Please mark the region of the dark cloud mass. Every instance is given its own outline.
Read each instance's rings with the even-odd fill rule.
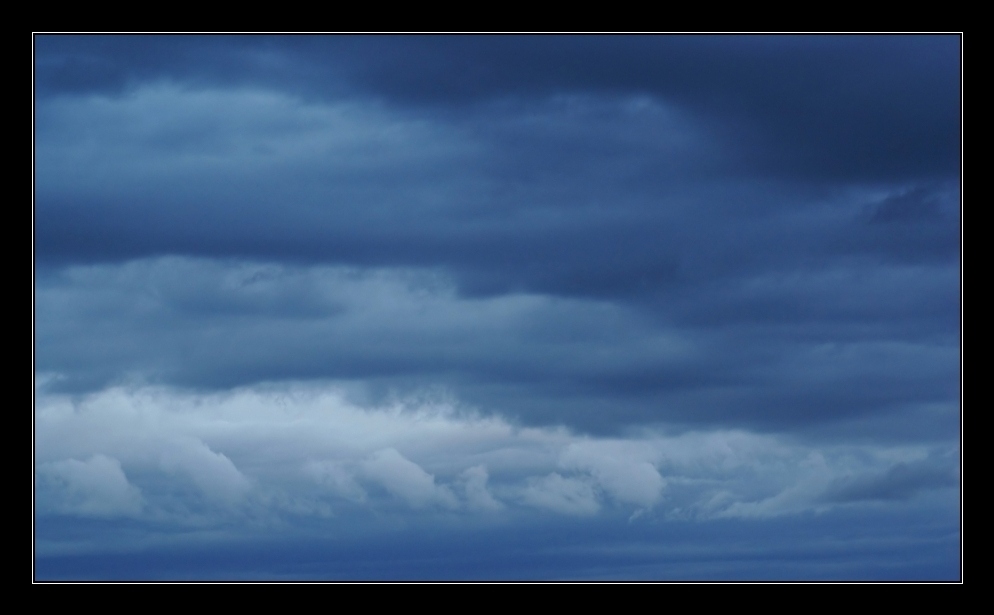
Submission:
[[[397,105],[413,104],[448,110],[500,100],[534,100],[563,93],[605,95],[643,94],[668,100],[725,133],[747,167],[763,172],[813,178],[884,180],[957,173],[959,142],[959,39],[952,36],[611,36],[283,37],[38,37],[37,83],[40,94],[96,92],[117,93],[154,79],[174,80],[192,86],[217,83],[285,88],[297,95],[326,99],[347,92],[373,95]]]
[[[863,567],[850,578],[949,577],[959,470],[961,188],[960,35],[816,36],[39,36],[34,37],[36,466],[40,541],[52,577],[91,563],[118,577],[118,560],[101,560],[131,531],[148,552],[177,547],[181,532],[205,532],[203,540],[257,541],[256,529],[223,537],[222,527],[275,527],[293,517],[319,526],[335,514],[372,535],[365,512],[431,526],[435,515],[484,515],[460,530],[497,522],[543,528],[546,514],[588,520],[593,536],[608,536],[612,523],[755,523],[760,537],[773,516],[826,514],[798,523],[805,540],[871,508],[874,528],[896,519],[920,530],[927,511],[939,510],[945,538],[934,538],[920,567]],[[619,564],[594,537],[588,549],[620,575],[652,576],[641,555]],[[91,522],[97,555],[71,554],[73,518]],[[701,554],[703,579],[742,576]],[[603,576],[592,566],[560,566],[563,576]],[[845,569],[812,566],[816,578],[846,578]],[[465,555],[440,546],[441,570]],[[251,451],[264,451],[271,465],[257,465]],[[554,563],[522,577],[553,575]],[[761,577],[774,579],[786,569],[772,565]]]

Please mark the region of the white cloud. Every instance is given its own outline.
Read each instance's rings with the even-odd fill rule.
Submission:
[[[153,387],[116,387],[79,398],[36,392],[36,452],[42,509],[85,515],[125,514],[167,518],[169,511],[196,510],[207,518],[249,514],[256,518],[278,518],[284,511],[325,516],[344,506],[398,512],[397,501],[425,516],[443,511],[467,515],[537,508],[569,515],[594,515],[606,507],[683,518],[772,516],[853,504],[831,500],[825,492],[854,476],[882,475],[901,463],[927,464],[948,452],[921,446],[820,446],[742,431],[687,432],[676,436],[653,431],[626,438],[580,436],[562,428],[519,428],[497,415],[487,417],[465,410],[450,393],[396,398],[380,406],[360,405],[347,387],[321,382],[260,385],[220,393],[200,394]]]

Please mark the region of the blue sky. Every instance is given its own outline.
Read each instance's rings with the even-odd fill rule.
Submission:
[[[35,573],[40,579],[465,580],[957,580],[960,576],[960,37],[953,35],[901,36],[68,36],[35,36]]]

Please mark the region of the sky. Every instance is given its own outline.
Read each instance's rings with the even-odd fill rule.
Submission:
[[[958,581],[961,577],[961,39],[958,35],[872,36],[90,36],[34,36],[34,576],[35,580],[472,581]]]

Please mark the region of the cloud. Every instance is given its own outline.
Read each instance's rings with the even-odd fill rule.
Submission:
[[[390,492],[417,508],[422,508],[434,504],[453,509],[459,504],[449,488],[435,484],[434,476],[426,472],[415,463],[407,459],[393,448],[387,448],[376,452],[362,464],[363,473],[367,478],[379,483]]]
[[[316,536],[387,554],[391,528],[451,537],[485,526],[523,529],[522,536],[542,536],[544,524],[582,528],[607,543],[638,545],[646,528],[743,527],[808,519],[822,530],[851,514],[952,519],[958,459],[960,376],[960,36],[166,36],[35,36],[34,342],[38,535],[46,553],[207,540],[210,545],[292,533],[310,549]]]
[[[592,485],[581,479],[564,477],[554,472],[544,477],[530,479],[528,484],[521,494],[521,499],[526,504],[560,513],[575,515],[591,515],[597,513],[600,507],[595,491]]]
[[[661,453],[641,443],[619,441],[585,442],[572,443],[563,453],[559,464],[568,469],[588,471],[596,481],[598,485],[620,503],[633,504],[648,508],[654,505],[661,497],[665,482],[649,459],[657,459]]]
[[[304,470],[320,483],[331,490],[337,496],[358,502],[364,502],[367,498],[366,492],[359,484],[354,475],[354,471],[350,471],[344,463],[332,461],[311,461],[305,464]]]
[[[799,471],[794,482],[773,495],[764,498],[748,501],[733,501],[714,514],[719,517],[774,517],[809,510],[819,510],[818,501],[828,486],[832,472],[823,455],[817,452],[812,452],[805,458],[797,460]],[[727,497],[728,493],[720,493],[718,497]]]
[[[218,520],[244,514],[278,518],[284,506],[321,515],[323,510],[390,510],[398,501],[421,512],[458,511],[462,514],[508,511],[521,505],[569,514],[592,515],[603,509],[645,509],[661,517],[700,518],[788,514],[865,500],[923,497],[949,487],[951,445],[911,446],[801,444],[781,437],[738,431],[716,430],[669,434],[651,431],[628,437],[597,438],[557,428],[520,428],[500,416],[475,414],[450,395],[416,395],[380,405],[357,404],[346,385],[302,383],[248,387],[225,393],[199,394],[160,388],[115,388],[75,398],[47,393],[39,394],[36,421],[39,474],[76,496],[77,505],[59,505],[66,510],[101,510],[98,500],[107,499],[106,509],[163,518],[185,508]],[[124,505],[141,501],[141,509]]]
[[[276,263],[171,257],[64,269],[38,278],[37,361],[39,372],[62,374],[46,385],[52,390],[83,392],[122,382],[148,382],[217,390],[264,381],[319,379],[349,380],[383,394],[442,385],[468,403],[535,425],[560,423],[604,435],[621,426],[665,422],[705,425],[712,421],[749,428],[799,428],[875,416],[924,403],[951,403],[958,365],[954,268],[903,266],[741,276],[719,288],[678,294],[660,306],[523,292],[478,297],[461,293],[456,278],[440,269],[281,265]]]
[[[42,99],[95,94],[117,98],[147,83],[173,82],[187,89],[205,86],[282,90],[310,100],[326,101],[358,96],[386,101],[394,107],[444,115],[454,109],[469,113],[507,102],[526,103],[561,94],[636,94],[670,101],[692,112],[739,151],[734,167],[797,178],[854,178],[871,181],[924,173],[955,173],[958,163],[958,130],[960,38],[954,35],[894,36],[815,37],[667,36],[488,37],[82,37],[45,36],[36,38],[36,79]]]
[[[906,501],[923,492],[936,489],[952,488],[957,485],[958,474],[954,458],[945,458],[897,462],[885,471],[868,472],[834,479],[827,489],[825,495],[826,501],[839,502],[880,501]]]
[[[602,436],[633,426],[722,427],[796,432],[861,422],[885,436],[898,427],[882,418],[928,405],[955,406],[959,336],[959,186],[938,142],[957,141],[957,37],[848,38],[604,37],[557,39],[231,39],[85,39],[50,37],[38,40],[40,93],[37,112],[36,213],[38,370],[63,374],[56,390],[86,392],[129,381],[218,390],[278,380],[352,380],[383,393],[443,385],[477,407],[495,409],[530,425],[562,424]],[[422,89],[450,62],[481,68],[486,79],[446,73],[449,87]],[[898,421],[928,439],[938,423]]]
[[[118,460],[103,454],[94,454],[85,461],[69,459],[41,464],[38,468],[38,474],[43,483],[41,487],[44,508],[67,514],[98,517],[127,517],[140,515],[144,506],[141,491],[129,482]]]
[[[230,503],[238,501],[250,488],[250,482],[235,466],[226,455],[212,451],[205,443],[196,439],[179,438],[170,443],[160,454],[159,463],[166,472],[178,472],[186,475],[208,498]]]
[[[478,465],[467,469],[459,476],[462,480],[467,506],[472,509],[491,511],[500,510],[503,506],[490,492],[487,487],[488,474],[484,465]]]

